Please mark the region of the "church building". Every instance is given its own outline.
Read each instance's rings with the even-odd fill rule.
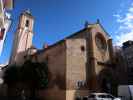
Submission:
[[[34,62],[47,62],[48,66],[49,74],[50,78],[49,79],[48,88],[44,90],[40,90],[39,93],[40,97],[45,98],[45,100],[75,100],[76,97],[89,95],[88,94],[91,92],[108,92],[113,93],[115,86],[116,86],[115,79],[112,66],[113,66],[113,53],[112,40],[108,33],[105,30],[98,20],[95,24],[90,24],[86,23],[85,27],[77,32],[63,39],[52,45],[46,46],[41,50],[36,50],[36,49],[32,47],[33,27],[34,19],[30,12],[26,11],[21,14],[17,30],[15,35],[14,42],[10,63],[13,64],[23,64],[23,63],[25,59],[26,55],[31,55],[30,59]],[[28,53],[29,49],[33,52],[32,53]]]

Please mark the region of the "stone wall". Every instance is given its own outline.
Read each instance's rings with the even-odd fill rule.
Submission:
[[[87,57],[86,48],[86,40],[84,39],[69,39],[66,41],[67,49],[67,61],[66,59],[67,65],[66,63],[67,67],[66,73],[67,75],[66,74],[67,79],[66,77],[67,81],[67,89],[71,89],[69,90],[73,89],[72,90],[77,88],[78,82],[81,81],[86,82],[86,69],[87,59],[86,55]]]
[[[102,62],[106,63],[104,62],[110,61],[109,50],[108,42],[109,38],[109,37],[105,32],[100,26],[101,25],[97,24],[89,28],[84,29],[73,35],[49,47],[39,54],[37,54],[38,61],[40,62],[47,61],[50,75],[50,79],[48,89],[46,90],[41,91],[40,94],[42,96],[47,100],[74,100],[74,98],[78,95],[88,95],[88,94],[91,90],[96,91],[97,91],[97,93],[100,88],[100,84],[98,84],[98,76],[104,68],[108,67],[104,65],[98,65],[97,63],[98,61]],[[106,52],[102,53],[97,47],[95,41],[95,36],[97,32],[101,33],[101,34],[104,38],[106,42],[107,48]]]
[[[47,49],[37,57],[39,61],[39,62],[43,62],[46,61],[48,65],[49,75],[49,80],[48,89],[42,91],[41,90],[39,94],[46,100],[65,100],[66,96],[66,49],[65,42],[63,42],[58,44],[53,47],[51,47]]]
[[[94,28],[90,31],[92,32],[92,36],[93,40],[92,39],[93,48],[94,52],[93,50],[95,61],[96,59],[96,64],[95,69],[97,76],[98,74],[101,70],[102,70],[104,66],[98,65],[97,63],[98,61],[102,62],[106,62],[110,60],[109,56],[109,52],[107,42],[109,38],[105,32],[98,26],[100,25],[98,25],[94,26]],[[97,46],[95,40],[95,39],[96,34],[100,33],[104,38],[106,42],[107,48],[105,52],[101,52]]]

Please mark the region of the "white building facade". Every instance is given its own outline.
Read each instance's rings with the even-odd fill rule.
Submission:
[[[3,48],[4,42],[6,37],[6,33],[7,33],[10,27],[11,23],[11,17],[10,19],[11,15],[8,13],[6,12],[10,10],[8,9],[12,10],[13,9],[8,6],[12,5],[13,1],[14,0],[0,0],[0,55],[1,55]]]

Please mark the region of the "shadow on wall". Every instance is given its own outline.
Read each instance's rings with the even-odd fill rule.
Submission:
[[[88,89],[86,92],[84,91],[85,92],[81,91],[85,89],[82,89],[84,88],[78,89],[75,91],[74,100],[81,100],[82,97],[82,100],[84,96],[84,100],[86,100],[86,96],[90,95],[89,94],[89,92],[100,92],[104,92],[109,93],[115,96],[117,96],[117,91],[118,81],[119,81],[117,76],[115,72],[114,72],[112,68],[104,68],[104,69],[100,71],[100,73],[96,76],[97,78],[98,85],[99,89],[96,91],[95,91],[95,87],[93,91],[93,89],[92,87],[90,91],[89,88],[85,88]],[[92,79],[94,79],[93,76]],[[89,83],[91,83],[90,81]]]
[[[49,77],[50,75],[49,80],[48,87],[47,88],[43,90],[43,89],[39,91],[39,95],[42,100],[65,100],[66,98],[66,84],[64,76],[59,74],[60,73],[53,74],[50,72],[48,73],[50,74]]]
[[[80,90],[76,90],[74,94],[74,96],[73,100],[81,100],[82,96],[81,95]]]
[[[7,84],[8,87],[7,96],[11,97],[20,98],[24,96],[25,97],[31,98],[35,97],[36,98],[38,90],[43,89],[45,89],[47,87],[48,81],[48,71],[49,73],[47,65],[44,61],[43,63],[33,62],[27,59],[25,59],[23,58],[25,62],[23,62],[25,63],[20,65],[22,66],[14,65],[8,65],[8,66],[5,70],[4,79],[4,81],[5,79],[4,84]]]
[[[97,76],[100,88],[100,91],[103,92],[109,93],[115,96],[117,96],[117,89],[118,83],[118,79],[115,73],[112,68],[105,68],[101,71],[100,72],[98,76]]]
[[[84,83],[80,82],[82,83],[78,85],[80,86],[75,88],[77,89],[74,90],[74,95],[73,100],[88,100],[86,98],[89,94],[90,91],[89,90],[87,81],[86,83],[82,82]]]
[[[118,83],[118,79],[115,72],[114,72],[112,68],[105,68],[101,71],[100,72],[96,77],[97,77],[97,81],[99,84],[98,83],[99,90],[95,91],[95,87],[94,90],[94,91],[93,90],[93,89],[92,87],[90,91],[88,87],[88,90],[86,91],[81,91],[84,90],[83,88],[79,89],[76,90],[74,96],[73,100],[81,100],[81,97],[83,99],[84,97],[84,100],[86,100],[86,96],[90,95],[89,94],[89,92],[97,92],[104,92],[109,93],[115,96],[117,96],[117,89]]]

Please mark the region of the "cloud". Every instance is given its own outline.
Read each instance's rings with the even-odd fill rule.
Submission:
[[[121,34],[116,36],[117,41],[116,44],[116,45],[121,46],[123,42],[127,41],[128,40],[133,40],[133,31],[132,31],[128,33],[121,33]]]
[[[119,14],[119,13],[113,15],[115,18],[116,16],[116,22],[120,24],[119,25],[117,32],[116,30],[115,42],[116,40],[116,45],[117,45],[121,46],[123,42],[130,40],[133,40],[133,4],[132,2],[124,15],[123,14]]]

